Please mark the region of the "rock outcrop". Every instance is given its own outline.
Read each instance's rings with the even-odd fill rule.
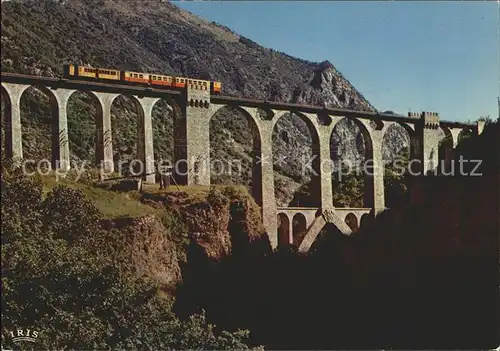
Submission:
[[[224,95],[242,96],[273,101],[320,105],[370,111],[376,110],[351,83],[329,62],[314,63],[263,47],[223,26],[202,19],[167,2],[154,0],[126,1],[92,0],[16,0],[2,3],[2,22],[1,55],[2,71],[61,77],[63,64],[70,62],[92,66],[181,75],[222,81]],[[222,157],[236,155],[249,164],[243,168],[248,173],[252,146],[247,135],[248,127],[244,119],[235,112],[224,110],[218,115],[219,123],[212,131],[221,135],[211,143],[215,154]],[[82,97],[74,103],[70,101],[69,119],[70,125],[69,135],[71,152],[74,159],[93,160],[93,130],[95,124],[89,100]],[[132,158],[136,153],[135,112],[132,104],[119,100],[113,132],[115,161]],[[310,132],[302,119],[292,116],[279,121],[275,131],[275,154],[287,149],[292,153],[310,149]],[[170,112],[163,106],[155,110],[154,130],[156,159],[172,157],[172,138]],[[289,189],[294,189],[308,179],[302,179],[298,161],[291,160],[286,169],[277,169],[278,197],[283,205],[293,196]],[[354,147],[360,143],[360,134],[354,124],[347,122],[337,127],[337,136],[333,137],[344,158],[359,159],[362,151]],[[27,126],[27,140],[36,140],[29,135],[48,136],[48,132],[40,132],[41,125],[49,123],[50,115],[42,116],[42,112],[50,114],[50,109],[37,108],[24,122]],[[407,145],[407,136],[400,130],[390,135],[385,153],[389,156]],[[249,174],[228,176],[222,180],[250,185]],[[37,145],[50,145],[50,139],[45,143],[37,136]],[[286,138],[280,138],[278,133],[286,130]],[[228,143],[225,134],[230,135],[234,143]]]

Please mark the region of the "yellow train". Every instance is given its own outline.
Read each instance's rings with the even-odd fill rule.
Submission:
[[[95,68],[73,64],[64,64],[63,71],[64,78],[71,79],[82,79],[102,80],[108,82],[119,82],[129,84],[156,87],[160,88],[164,87],[173,88],[184,88],[188,86],[204,90],[210,89],[210,92],[214,94],[220,94],[222,85],[221,82],[201,80],[197,79],[164,75],[139,72],[126,71],[104,68]]]

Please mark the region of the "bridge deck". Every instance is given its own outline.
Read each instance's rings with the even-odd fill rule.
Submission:
[[[169,89],[160,89],[145,87],[112,83],[108,83],[83,80],[77,80],[61,78],[18,74],[2,72],[1,77],[2,82],[19,84],[23,84],[35,86],[42,86],[54,88],[63,88],[83,91],[88,90],[102,92],[126,94],[133,94],[141,96],[161,97],[172,96],[172,95],[177,96],[181,95],[182,91]]]
[[[1,77],[2,82],[32,85],[36,86],[39,85],[49,86],[55,88],[63,88],[79,90],[91,90],[105,92],[132,94],[155,97],[177,96],[182,94],[182,90],[160,89],[153,88],[110,83],[97,82],[84,80],[72,80],[60,78],[2,72]],[[263,108],[311,113],[327,112],[332,115],[370,119],[377,118],[386,121],[415,124],[420,119],[401,115],[380,113],[375,111],[361,111],[338,108],[326,108],[322,106],[306,105],[291,103],[276,102],[231,96],[211,95],[211,102],[217,104],[234,105]],[[475,127],[475,124],[440,120],[440,124],[447,127]]]

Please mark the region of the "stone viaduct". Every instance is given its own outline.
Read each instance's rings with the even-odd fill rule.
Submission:
[[[145,182],[155,183],[152,123],[152,108],[158,100],[165,99],[174,110],[174,159],[180,164],[175,176],[178,183],[186,185],[210,185],[210,162],[209,127],[210,119],[220,109],[226,106],[235,107],[244,113],[249,123],[254,143],[252,189],[255,200],[261,206],[263,222],[273,247],[283,244],[293,244],[298,246],[300,251],[307,251],[323,227],[328,223],[333,223],[344,235],[356,230],[364,219],[375,216],[385,209],[382,150],[382,139],[390,126],[399,123],[410,135],[410,159],[420,161],[413,170],[423,174],[437,167],[439,142],[445,136],[449,136],[453,142],[451,149],[457,145],[459,135],[464,129],[481,134],[484,125],[481,121],[473,125],[463,123],[442,121],[436,112],[410,113],[406,116],[254,100],[216,95],[210,95],[210,91],[187,87],[184,91],[159,89],[88,81],[78,81],[55,78],[2,73],[1,81],[2,91],[7,100],[6,109],[7,122],[11,127],[6,130],[6,150],[9,157],[23,158],[20,103],[22,93],[32,85],[49,95],[53,109],[52,146],[52,168],[70,169],[70,158],[68,138],[67,103],[71,95],[76,91],[86,92],[93,96],[98,108],[97,128],[96,163],[109,172],[113,171],[113,148],[111,136],[111,106],[115,98],[122,94],[133,98],[139,108],[138,134],[138,153],[145,166]],[[278,208],[275,199],[273,166],[272,133],[277,120],[290,111],[306,121],[312,136],[314,160],[311,166],[318,174],[314,181],[321,200],[317,208]],[[335,208],[333,204],[332,167],[330,156],[330,139],[335,125],[344,118],[352,119],[359,128],[364,137],[366,160],[370,160],[371,171],[366,177],[365,185],[364,208]],[[419,177],[415,177],[410,188],[411,202],[419,202]]]

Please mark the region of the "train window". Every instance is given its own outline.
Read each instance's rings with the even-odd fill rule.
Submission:
[[[141,74],[140,73],[139,78],[143,78],[143,75]]]

